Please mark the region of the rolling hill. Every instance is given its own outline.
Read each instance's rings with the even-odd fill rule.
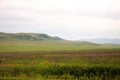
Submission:
[[[6,33],[0,32],[0,40],[29,40],[33,41],[33,40],[37,41],[42,40],[64,40],[62,38],[49,36],[49,35],[41,33]]]
[[[30,43],[38,41],[41,43],[39,44],[45,44],[43,45],[47,44],[48,46],[48,44],[52,45],[61,46],[61,45],[68,46],[74,46],[72,45],[77,46],[96,46],[100,45],[95,43],[84,41],[72,41],[63,39],[59,37],[53,37],[46,34],[40,33],[6,33],[0,32],[0,40],[1,42],[5,42],[6,43],[8,41],[13,41],[11,42],[16,41],[18,42],[16,43],[21,43],[17,41],[23,41],[21,42],[27,41],[25,42],[33,41],[31,42]]]

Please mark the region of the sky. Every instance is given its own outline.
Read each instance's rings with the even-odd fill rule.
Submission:
[[[116,38],[120,39],[120,0],[0,0],[0,32],[15,33],[21,32],[32,33],[44,33],[53,36],[58,36],[65,39],[72,40],[88,39],[95,38]]]

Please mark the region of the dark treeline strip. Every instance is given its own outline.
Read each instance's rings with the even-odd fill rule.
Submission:
[[[25,75],[27,77],[36,77],[36,75],[43,76],[57,75],[58,76],[67,75],[74,76],[74,78],[78,78],[82,76],[85,76],[89,78],[91,77],[98,76],[96,77],[101,77],[101,76],[105,78],[113,78],[117,76],[120,76],[120,66],[71,66],[63,65],[65,66],[57,65],[53,65],[45,67],[35,66],[19,66],[21,67],[16,66],[8,67],[9,66],[0,67],[0,77],[8,76],[11,77],[19,77],[21,75]]]

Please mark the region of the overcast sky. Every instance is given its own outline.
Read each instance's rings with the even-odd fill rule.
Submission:
[[[58,36],[66,39],[75,40],[85,39],[92,38],[120,38],[120,0],[0,0],[0,32],[8,32],[13,33],[20,32],[45,33],[54,36]]]

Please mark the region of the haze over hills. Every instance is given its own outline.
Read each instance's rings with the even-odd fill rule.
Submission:
[[[41,33],[6,33],[0,32],[0,40],[64,40],[62,38],[49,36],[49,35]]]
[[[120,39],[115,39],[103,38],[98,38],[94,39],[87,39],[83,41],[87,41],[100,44],[120,44]]]

